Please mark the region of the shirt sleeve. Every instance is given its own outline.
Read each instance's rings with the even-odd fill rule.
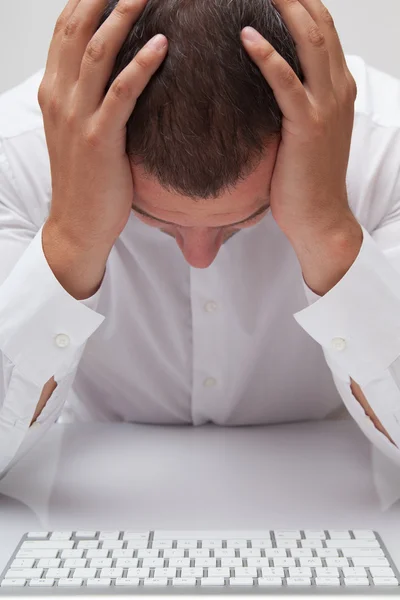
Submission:
[[[42,236],[43,224],[40,228],[30,220],[26,206],[33,199],[23,200],[19,194],[3,147],[0,142],[0,386],[0,478],[39,440],[60,414],[71,386],[88,338],[98,329],[105,317],[96,311],[101,291],[101,287],[95,295],[87,300],[79,301],[68,294],[55,277],[45,257],[42,246]],[[29,427],[45,384],[53,375],[58,385],[34,425]]]
[[[349,412],[372,443],[400,468],[400,218],[390,221],[370,235],[362,225],[363,241],[360,253],[350,269],[338,284],[323,297],[316,295],[305,285],[309,306],[293,316],[307,333],[321,345],[336,386]],[[395,445],[382,433],[375,426],[351,391],[351,378],[360,386],[373,411],[393,440]]]

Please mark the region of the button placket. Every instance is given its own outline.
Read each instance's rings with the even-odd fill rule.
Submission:
[[[216,266],[218,258],[207,270],[191,269],[191,294],[192,316],[193,354],[192,416],[194,424],[200,424],[218,417],[223,414],[221,403],[224,396],[224,365],[226,361],[226,349],[224,350],[223,321],[224,317],[221,299],[219,270]]]

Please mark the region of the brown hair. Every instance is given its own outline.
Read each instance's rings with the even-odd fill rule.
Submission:
[[[258,165],[269,139],[281,131],[282,114],[271,89],[259,69],[248,55],[240,39],[240,31],[249,24],[262,34],[291,66],[303,82],[303,76],[293,40],[271,0],[148,0],[144,10],[125,41],[118,55],[106,90],[144,45],[157,33],[165,34],[169,42],[168,54],[140,97],[127,124],[127,152],[133,163],[140,163],[147,175],[155,177],[166,190],[196,199],[214,199],[246,177]],[[100,26],[115,8],[118,0],[109,0],[100,22]]]

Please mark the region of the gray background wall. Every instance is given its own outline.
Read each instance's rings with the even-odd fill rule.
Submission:
[[[39,69],[45,66],[48,49],[56,20],[66,4],[67,0],[0,0],[0,93],[19,83]],[[400,0],[325,0],[325,4],[330,10],[336,21],[337,26],[346,53],[360,55],[372,65],[400,78]]]

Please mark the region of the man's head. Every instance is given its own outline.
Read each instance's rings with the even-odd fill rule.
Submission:
[[[213,262],[221,245],[242,227],[257,224],[266,213],[245,224],[233,225],[249,217],[268,204],[270,183],[280,138],[282,115],[271,89],[241,43],[240,32],[247,25],[253,26],[271,43],[303,80],[294,42],[280,16],[269,0],[149,0],[120,51],[106,90],[149,39],[158,33],[164,34],[169,42],[168,53],[165,60],[140,97],[127,125],[127,152],[131,159],[134,188],[133,207],[138,218],[174,237],[188,262],[194,267],[206,268]],[[117,4],[117,0],[110,0],[99,25],[103,23]],[[167,224],[146,218],[144,213],[172,224]]]

